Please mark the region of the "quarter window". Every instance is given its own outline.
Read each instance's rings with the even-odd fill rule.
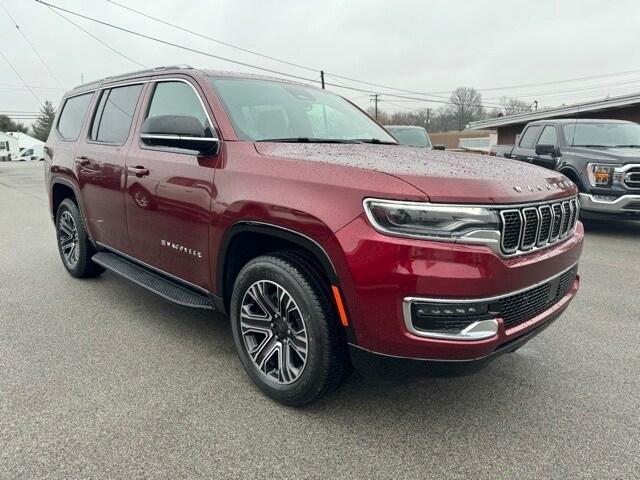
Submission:
[[[537,137],[539,132],[540,132],[541,126],[537,125],[532,126],[528,127],[520,139],[519,148],[532,149],[534,145],[536,137]]]
[[[543,129],[542,133],[539,138],[537,144],[542,145],[557,145],[557,132],[555,126],[548,125]]]
[[[118,87],[103,91],[97,108],[92,126],[90,138],[96,141],[117,144],[124,144],[128,137],[139,96],[142,89],[142,85],[128,85],[130,86]]]
[[[150,104],[147,118],[157,116],[169,115],[190,116],[199,120],[207,136],[212,136],[212,128],[198,96],[191,85],[183,82],[170,81],[157,83]]]
[[[79,135],[93,92],[87,94],[79,95],[66,100],[62,109],[58,123],[57,129],[62,138],[68,140],[75,140]]]

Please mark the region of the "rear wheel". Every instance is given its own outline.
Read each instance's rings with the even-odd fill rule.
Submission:
[[[334,310],[322,282],[312,265],[298,255],[285,253],[259,257],[249,262],[237,276],[231,302],[231,315],[233,336],[240,359],[246,371],[259,388],[270,397],[284,404],[298,406],[314,401],[335,388],[341,383],[346,371],[346,346],[337,322]]]
[[[74,277],[83,278],[93,277],[102,273],[104,269],[98,265],[92,262],[91,258],[95,252],[95,250],[89,239],[85,229],[83,221],[77,206],[71,199],[67,198],[61,202],[56,215],[56,231],[58,247],[63,264],[69,273]]]

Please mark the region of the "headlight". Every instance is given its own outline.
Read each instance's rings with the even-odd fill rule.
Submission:
[[[613,182],[616,167],[620,165],[602,164],[589,163],[587,167],[587,172],[590,184],[595,187],[610,187]]]
[[[364,203],[365,211],[373,227],[383,233],[414,237],[422,237],[445,240],[454,240],[479,230],[488,230],[495,231],[499,230],[499,219],[497,213],[486,208],[469,206],[441,205],[416,202],[407,202],[386,200],[366,199]]]

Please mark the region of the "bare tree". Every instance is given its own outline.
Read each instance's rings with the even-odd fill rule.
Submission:
[[[433,114],[432,110],[428,108],[419,109],[407,112],[396,112],[390,115],[390,124],[397,125],[406,125],[421,126],[429,130]]]
[[[456,121],[458,130],[463,130],[469,122],[482,116],[483,107],[481,94],[474,88],[466,87],[457,87],[452,93],[450,97],[450,101],[452,105],[453,114]]]
[[[382,125],[389,124],[390,117],[387,113],[383,111],[378,107],[377,118],[377,122]],[[376,120],[375,114],[375,110],[373,106],[371,106],[366,109],[366,113],[373,119]]]
[[[528,103],[523,101],[516,98],[508,97],[504,96],[500,99],[500,103],[503,107],[504,115],[511,115],[520,113],[531,112],[531,107]]]

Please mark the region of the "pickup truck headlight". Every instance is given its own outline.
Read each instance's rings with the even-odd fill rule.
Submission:
[[[614,176],[616,167],[621,166],[619,165],[590,163],[587,167],[587,172],[590,184],[594,187],[610,187],[613,183]]]
[[[487,208],[470,206],[441,205],[418,202],[411,202],[371,199],[365,199],[364,204],[365,212],[373,227],[381,233],[404,236],[436,239],[452,241],[479,230],[488,230],[495,231],[499,230],[499,219],[497,213]]]

